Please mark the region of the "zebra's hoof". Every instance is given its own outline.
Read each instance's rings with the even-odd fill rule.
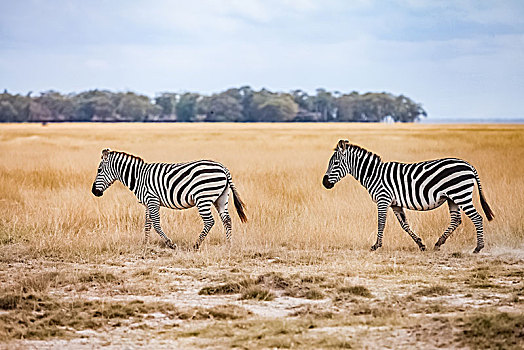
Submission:
[[[166,246],[172,249],[176,249],[177,247],[177,245],[171,241],[167,241],[166,244]]]
[[[439,250],[441,246],[441,244],[442,246],[445,242],[446,241],[441,238],[439,238],[435,244],[435,245],[434,249],[437,250]]]
[[[426,246],[422,244],[422,245],[419,246],[420,250],[422,251],[426,251]]]
[[[480,252],[483,248],[483,246],[478,246],[474,249],[473,253],[476,254]]]
[[[199,250],[199,246],[200,245],[196,244],[194,245],[193,246],[193,250],[198,251]]]
[[[378,245],[376,244],[372,246],[370,250],[372,251],[376,251],[377,249],[381,247],[381,245]]]

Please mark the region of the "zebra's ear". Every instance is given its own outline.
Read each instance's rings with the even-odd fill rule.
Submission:
[[[340,151],[345,152],[349,146],[349,140],[339,140],[337,146],[337,147]]]
[[[107,160],[108,156],[111,151],[109,148],[107,148],[103,150],[102,153],[101,159],[106,160]]]

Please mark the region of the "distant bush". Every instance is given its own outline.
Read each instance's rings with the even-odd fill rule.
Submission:
[[[63,95],[55,91],[43,92],[37,97],[10,94],[6,91],[0,95],[0,122],[60,122],[64,121],[77,122],[144,122],[167,121],[194,122],[292,122],[296,121],[319,122],[379,122],[383,121],[408,122],[416,121],[427,114],[421,105],[402,95],[396,96],[385,92],[360,94],[356,92],[345,94],[318,89],[315,95],[310,95],[301,90],[295,90],[288,93],[265,90],[256,91],[247,86],[234,88],[209,96],[189,92],[183,94],[164,92],[153,99],[132,92],[116,93],[105,90],[93,90]]]

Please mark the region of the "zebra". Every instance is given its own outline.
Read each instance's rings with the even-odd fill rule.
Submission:
[[[160,206],[180,210],[196,206],[204,224],[203,228],[193,248],[198,250],[214,223],[211,208],[212,203],[217,210],[225,229],[227,242],[231,243],[231,219],[228,212],[228,202],[230,189],[232,193],[234,205],[241,221],[247,223],[247,217],[244,210],[244,205],[234,184],[229,170],[220,163],[209,160],[200,160],[184,163],[146,163],[142,158],[123,152],[103,149],[97,175],[92,187],[92,193],[99,198],[108,187],[118,180],[130,189],[145,208],[145,245],[147,246],[152,225],[168,247],[174,249],[178,246],[165,234],[161,228],[159,210]]]
[[[346,175],[350,174],[367,189],[373,201],[377,204],[378,212],[378,226],[377,241],[370,249],[374,251],[382,246],[383,231],[385,226],[387,210],[391,207],[403,230],[407,232],[423,252],[426,248],[421,239],[411,230],[403,208],[422,211],[435,209],[447,201],[451,219],[449,226],[435,244],[435,250],[438,250],[461,223],[461,209],[470,218],[476,227],[477,243],[474,253],[478,253],[484,246],[482,217],[476,210],[472,201],[474,183],[476,182],[480,197],[480,202],[487,219],[490,221],[495,217],[483,194],[479,177],[475,168],[466,161],[455,158],[447,158],[432,160],[409,164],[396,162],[383,162],[380,156],[346,140],[339,140],[332,156],[322,182],[325,188],[330,189]]]

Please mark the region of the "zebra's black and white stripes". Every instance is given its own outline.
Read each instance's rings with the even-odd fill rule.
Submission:
[[[212,204],[216,207],[225,228],[227,241],[231,241],[231,219],[228,212],[228,200],[231,189],[235,207],[242,222],[247,222],[243,204],[232,180],[229,170],[221,164],[213,161],[203,160],[185,163],[170,164],[166,163],[146,163],[141,158],[122,152],[111,151],[106,149],[102,151],[102,159],[98,168],[97,176],[92,187],[92,193],[99,197],[114,181],[119,180],[135,194],[140,203],[146,207],[145,232],[145,240],[147,244],[152,225],[170,248],[177,248],[175,244],[168,238],[161,228],[159,210],[160,206],[176,209],[184,209],[196,206],[203,221],[204,226],[194,246],[195,250],[199,247],[214,224],[214,220],[211,211]]]
[[[323,184],[328,190],[349,173],[366,188],[377,205],[378,211],[378,231],[376,243],[372,247],[372,251],[381,247],[387,211],[390,206],[402,227],[412,238],[422,251],[426,249],[421,240],[410,228],[403,209],[420,210],[430,210],[448,202],[451,219],[450,225],[435,244],[435,248],[439,248],[461,223],[460,209],[474,222],[477,233],[477,245],[474,252],[479,252],[484,246],[482,218],[475,208],[472,201],[474,183],[478,185],[481,205],[488,220],[492,220],[494,216],[483,195],[479,177],[475,168],[464,160],[453,158],[447,158],[409,164],[394,162],[383,162],[379,156],[356,145],[350,144],[348,140],[340,140],[329,162],[328,168],[323,179]]]

